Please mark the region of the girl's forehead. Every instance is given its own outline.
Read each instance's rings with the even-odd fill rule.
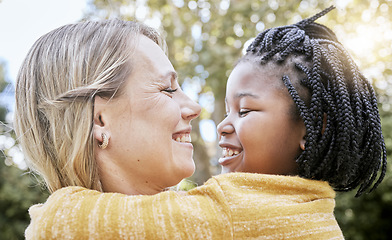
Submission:
[[[227,83],[226,96],[227,101],[234,103],[235,99],[239,99],[235,96],[255,95],[259,96],[259,99],[282,98],[280,97],[291,99],[289,92],[283,81],[283,76],[288,76],[293,85],[297,85],[299,79],[305,77],[304,74],[295,69],[295,65],[290,62],[281,64],[274,62],[268,62],[264,64],[261,64],[257,62],[247,61],[242,61],[237,64],[230,75]]]
[[[239,62],[234,68],[232,73],[229,77],[228,85],[230,84],[230,80],[241,81],[241,85],[245,85],[256,86],[260,84],[268,83],[280,89],[285,87],[283,81],[283,77],[286,76],[290,79],[291,83],[296,85],[297,82],[304,78],[306,78],[306,74],[298,69],[295,64],[305,65],[306,67],[310,67],[310,63],[305,60],[303,56],[296,56],[289,56],[282,62],[278,62],[275,60],[271,60],[265,63],[260,63],[259,59],[256,57],[247,58]]]
[[[244,88],[248,87],[253,88],[254,86],[256,89],[260,85],[264,87],[271,86],[278,86],[283,84],[282,78],[284,74],[281,67],[274,64],[268,64],[262,65],[258,63],[254,62],[241,62],[235,67],[229,77],[228,84],[228,88],[230,84],[231,85],[239,85],[234,88]]]
[[[288,91],[284,89],[285,87],[282,81],[282,77],[280,73],[272,71],[269,68],[262,70],[250,63],[245,62],[237,65],[233,70],[230,76],[227,84],[226,99],[229,101],[233,101],[237,99],[240,99],[239,96],[258,96],[259,98],[263,98],[268,96],[271,94],[275,94],[279,91]]]

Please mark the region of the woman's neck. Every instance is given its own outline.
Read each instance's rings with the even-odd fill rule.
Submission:
[[[128,195],[153,195],[163,191],[167,188],[159,186],[147,180],[139,179],[133,180],[131,181],[122,179],[119,175],[113,178],[113,176],[109,179],[101,178],[101,181],[103,192],[111,192],[120,193]]]

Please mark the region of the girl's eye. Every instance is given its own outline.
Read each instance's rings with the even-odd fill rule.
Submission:
[[[239,116],[242,117],[247,115],[250,111],[250,110],[243,109],[239,111]]]

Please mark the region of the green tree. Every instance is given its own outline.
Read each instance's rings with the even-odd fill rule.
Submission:
[[[44,202],[48,195],[47,191],[42,190],[40,186],[38,186],[35,179],[29,174],[13,165],[14,164],[1,153],[0,158],[0,232],[1,238],[10,240],[17,239],[24,239],[24,231],[30,221],[30,218],[28,214],[28,209],[31,205]]]

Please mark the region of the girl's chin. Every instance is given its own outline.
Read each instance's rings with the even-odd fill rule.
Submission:
[[[223,174],[233,172],[231,169],[226,167],[222,167],[221,174]]]

